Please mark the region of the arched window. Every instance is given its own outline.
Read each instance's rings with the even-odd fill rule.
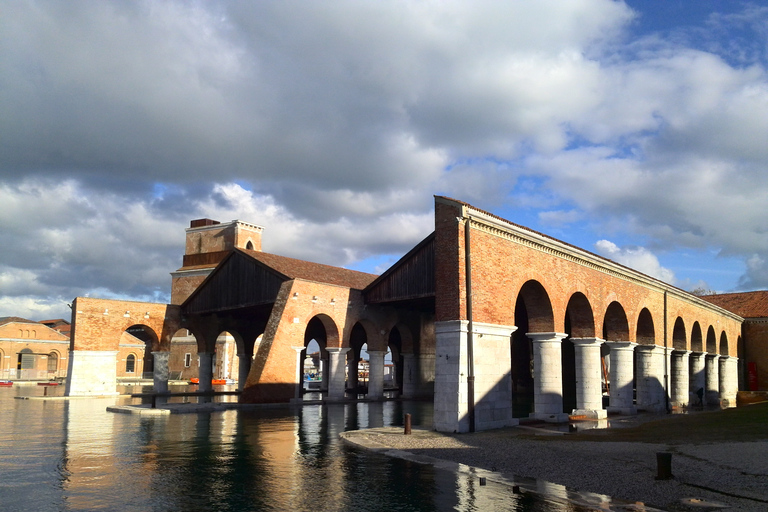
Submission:
[[[135,364],[136,360],[135,355],[131,354],[130,353],[127,357],[126,362],[126,373],[134,373],[135,371]]]
[[[56,372],[58,368],[58,356],[56,352],[52,352],[48,355],[47,368],[48,372]]]
[[[254,250],[254,246],[252,242],[250,240],[247,242],[246,249],[249,250]]]
[[[23,348],[18,355],[18,369],[25,370],[35,369],[35,356],[29,348]]]

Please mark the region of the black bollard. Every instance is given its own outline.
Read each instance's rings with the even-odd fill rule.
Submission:
[[[404,434],[406,435],[410,435],[411,433],[411,414],[407,412],[404,416]]]
[[[672,453],[668,452],[657,452],[657,475],[656,480],[665,480],[673,478],[672,471],[671,472]]]

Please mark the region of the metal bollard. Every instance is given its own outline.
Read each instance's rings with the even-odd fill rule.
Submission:
[[[657,475],[656,480],[665,480],[673,478],[672,471],[671,472],[672,453],[668,452],[657,452]]]
[[[407,412],[404,416],[404,435],[410,435],[411,433],[411,414]]]

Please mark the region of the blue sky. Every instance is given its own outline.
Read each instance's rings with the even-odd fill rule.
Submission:
[[[756,2],[682,1],[543,0],[539,2],[222,2],[0,2],[0,227],[0,314],[37,319],[68,316],[67,302],[80,295],[167,301],[171,272],[180,266],[186,226],[192,218],[237,219],[265,226],[264,251],[379,273],[432,231],[433,194],[454,197],[686,289],[703,288],[719,292],[768,288],[768,172],[768,6]]]

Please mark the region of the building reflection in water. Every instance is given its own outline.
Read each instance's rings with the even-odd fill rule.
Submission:
[[[431,409],[399,402],[310,405],[295,409],[277,408],[163,416],[138,416],[104,413],[109,400],[68,400],[64,415],[64,450],[61,485],[68,509],[76,510],[292,510],[386,510],[397,504],[420,510],[509,510],[516,499],[505,489],[479,488],[476,476],[439,470],[428,466],[343,447],[338,436],[344,430],[395,425],[401,426],[404,412],[411,412],[417,425],[431,423]]]

